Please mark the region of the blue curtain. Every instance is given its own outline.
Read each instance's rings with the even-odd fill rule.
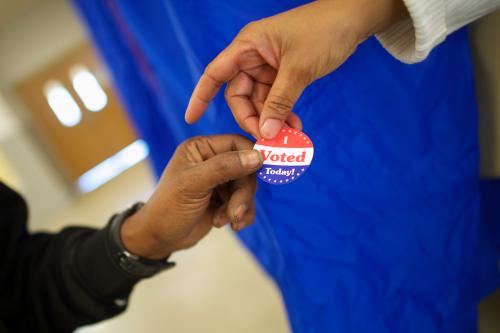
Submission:
[[[293,332],[470,332],[476,330],[476,305],[480,297],[499,285],[500,277],[497,269],[498,251],[492,232],[495,228],[494,203],[481,207],[478,177],[478,117],[466,31],[462,30],[452,35],[422,64],[407,66],[395,60],[373,38],[366,41],[340,69],[311,85],[297,104],[296,111],[302,118],[305,130],[315,144],[315,160],[304,177],[290,185],[277,187],[261,183],[257,199],[257,218],[254,225],[238,235],[282,291]],[[194,126],[185,125],[183,116],[190,94],[205,65],[223,49],[246,23],[298,6],[305,1],[235,0],[129,1],[107,0],[74,0],[113,76],[115,84],[139,134],[150,144],[153,167],[160,174],[177,144],[192,135],[240,132],[222,96],[217,97],[202,120]],[[480,223],[482,213],[490,218],[489,224]]]

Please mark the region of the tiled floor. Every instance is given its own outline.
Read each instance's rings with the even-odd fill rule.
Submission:
[[[197,247],[174,255],[173,259],[179,264],[176,268],[139,284],[134,291],[127,312],[118,317],[99,324],[80,329],[78,333],[99,333],[106,332],[135,333],[140,332],[213,333],[276,333],[289,332],[288,325],[282,303],[276,288],[228,229],[220,230],[215,229]],[[55,217],[49,225],[35,226],[51,230],[57,230],[66,225],[80,224],[99,227],[106,223],[109,216],[136,201],[146,199],[153,190],[153,182],[146,164],[140,164],[96,191],[80,198],[71,208]],[[484,301],[480,307],[479,324],[481,333],[500,333],[500,291]]]
[[[80,329],[78,333],[91,333],[112,332],[128,333],[147,332],[153,333],[160,332],[191,333],[195,332],[240,333],[270,332],[274,333],[289,332],[288,325],[282,303],[276,288],[241,245],[231,231],[214,229],[197,247],[174,255],[173,260],[177,262],[178,266],[153,278],[143,281],[135,288],[126,313],[103,323]],[[153,184],[146,165],[139,165],[96,191],[79,199],[69,210],[60,214],[44,229],[57,230],[68,224],[81,224],[93,226],[102,226],[113,212],[121,210],[137,200],[145,200],[152,191]]]

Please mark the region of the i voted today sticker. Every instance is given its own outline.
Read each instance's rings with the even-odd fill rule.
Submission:
[[[265,182],[275,185],[282,185],[290,183],[302,176],[312,162],[314,151],[313,144],[309,137],[299,130],[284,127],[274,139],[268,140],[261,138],[255,144],[254,149],[261,152],[263,159],[263,166],[257,173],[258,177]]]

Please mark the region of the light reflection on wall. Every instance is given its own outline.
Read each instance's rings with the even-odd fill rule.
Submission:
[[[137,140],[120,151],[97,165],[82,175],[77,182],[77,187],[81,192],[86,193],[94,190],[133,166],[145,159],[149,153],[149,149],[146,143],[142,140]]]
[[[94,75],[88,69],[81,65],[77,65],[72,68],[70,73],[72,84],[75,91],[85,106],[89,111],[96,112],[103,110],[107,104],[108,100],[106,93],[104,91]]]
[[[76,126],[81,121],[82,115],[80,108],[68,90],[58,81],[50,81],[45,84],[44,91],[47,101],[52,111],[63,126],[70,127]]]

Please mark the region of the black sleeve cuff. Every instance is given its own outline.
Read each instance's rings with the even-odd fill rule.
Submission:
[[[80,244],[76,245],[75,250],[75,255],[76,267],[82,281],[90,291],[96,294],[96,296],[107,300],[112,299],[116,302],[125,302],[131,292],[133,287],[141,278],[129,274],[121,269],[112,256],[109,246],[109,223],[104,229],[98,230],[86,238],[81,240]]]

